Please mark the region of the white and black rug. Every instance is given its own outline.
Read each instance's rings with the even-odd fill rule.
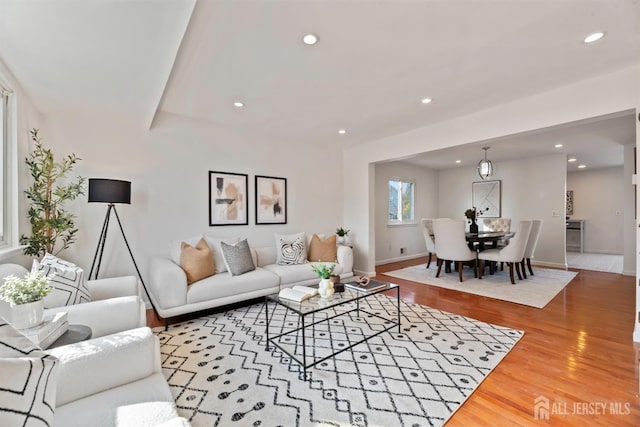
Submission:
[[[269,352],[265,350],[265,316],[263,302],[173,325],[165,332],[162,327],[154,331],[160,339],[163,371],[173,392],[179,412],[196,426],[440,426],[454,413],[504,357],[522,336],[523,332],[418,305],[401,302],[401,333],[395,328],[354,347],[309,369],[306,382],[301,366],[271,344]],[[371,327],[365,326],[370,316],[358,317],[351,313],[317,325],[307,342],[307,354],[321,354],[328,349],[338,348],[366,332],[382,327],[383,322],[373,322]],[[380,295],[361,301],[361,307],[382,316],[397,317],[395,299]],[[270,326],[270,333],[295,328],[297,319],[278,306]],[[269,313],[277,307],[270,302]],[[332,314],[328,310],[317,316]]]

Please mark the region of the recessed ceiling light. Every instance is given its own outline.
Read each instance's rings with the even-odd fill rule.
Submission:
[[[562,148],[563,146],[563,144],[557,144],[556,143],[555,148]]]
[[[423,98],[421,101],[422,104],[428,104],[432,102],[432,98]]]
[[[460,164],[461,162],[461,160],[456,160],[455,162],[456,164]]]
[[[603,32],[596,32],[589,35],[584,39],[584,43],[592,43],[597,41],[604,37],[605,33]]]
[[[346,130],[345,129],[341,129],[337,132],[340,134],[346,134]]]
[[[237,101],[233,103],[234,106],[238,108],[240,108],[244,107],[244,103],[239,101]]]
[[[303,38],[303,42],[308,45],[313,45],[317,43],[318,42],[318,38],[316,35],[312,34],[305,34]]]
[[[586,165],[582,164],[577,167],[580,169],[582,169],[587,167]]]
[[[568,162],[575,162],[578,160],[575,158],[570,158],[569,157]]]

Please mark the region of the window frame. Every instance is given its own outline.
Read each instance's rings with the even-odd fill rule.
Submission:
[[[417,224],[415,219],[416,193],[416,183],[415,179],[396,177],[389,177],[387,181],[387,187],[388,191],[387,198],[387,225],[392,226],[413,225]],[[402,187],[406,184],[411,184],[411,219],[397,219],[395,220],[390,218],[390,210],[391,194],[390,189],[393,181],[400,183],[398,192],[399,198],[398,206],[401,206],[403,202],[403,194]]]
[[[0,207],[2,211],[0,217],[2,232],[0,236],[0,262],[4,256],[10,256],[18,247],[16,231],[17,223],[17,170],[17,149],[15,129],[16,112],[16,104],[15,93],[10,86],[0,73],[0,102],[2,106],[0,113],[0,129],[2,139],[0,143],[1,156],[0,163]]]

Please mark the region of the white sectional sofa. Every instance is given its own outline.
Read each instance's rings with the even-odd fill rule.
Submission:
[[[280,265],[276,263],[277,255],[275,247],[251,247],[251,253],[256,269],[237,276],[232,276],[228,271],[211,276],[188,285],[186,274],[175,260],[168,256],[155,257],[151,261],[148,287],[151,298],[159,314],[167,325],[169,318],[235,303],[256,298],[277,292],[281,289],[298,285],[318,284],[319,280],[310,263],[293,265]],[[353,276],[353,257],[352,248],[348,246],[338,246],[336,267],[333,274],[340,275],[342,280]],[[195,238],[190,239],[195,245]]]

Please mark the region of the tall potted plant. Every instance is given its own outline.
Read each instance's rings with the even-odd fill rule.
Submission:
[[[32,185],[24,191],[30,202],[28,215],[32,231],[31,236],[21,235],[20,243],[27,246],[24,250],[25,255],[43,256],[46,252],[56,254],[67,248],[75,241],[77,230],[74,223],[74,215],[66,211],[64,206],[65,202],[76,199],[80,195],[84,194],[85,178],[79,177],[65,185],[60,184],[80,159],[74,154],[66,155],[60,162],[56,161],[53,152],[42,145],[37,129],[32,129],[30,133],[32,139],[35,143],[35,149],[25,160],[27,166],[33,179]]]

